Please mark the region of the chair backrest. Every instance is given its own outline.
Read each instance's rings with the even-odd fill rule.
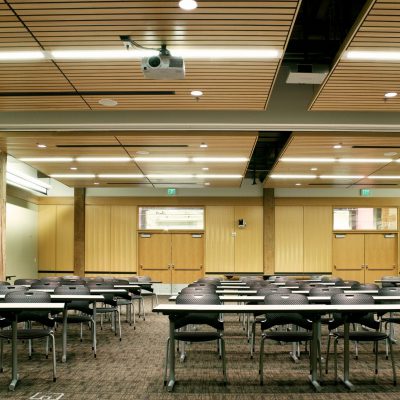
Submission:
[[[55,276],[48,276],[50,277],[45,277],[40,279],[42,283],[51,282],[61,282],[62,278],[63,277]]]
[[[400,296],[400,287],[381,287],[383,288],[379,289],[379,295],[382,296]]]
[[[196,294],[196,293],[200,294],[205,293],[214,294],[215,292],[215,287],[210,285],[209,286],[189,287],[184,288],[181,290],[181,294]]]
[[[90,295],[90,290],[88,287],[81,285],[70,285],[72,286],[65,285],[55,287],[54,294],[61,295]],[[89,301],[81,300],[74,300],[66,303],[66,307],[71,310],[88,311],[89,305]]]
[[[208,277],[204,277],[199,279],[195,282],[202,283],[210,283],[214,284],[219,285],[221,281],[220,280],[219,278]]]
[[[108,281],[110,282],[114,285],[129,285],[129,281],[125,279],[114,278],[112,281]],[[108,282],[107,280],[106,282]]]
[[[276,313],[266,313],[266,321],[262,323],[262,329],[268,329],[278,325],[293,324],[301,327],[305,329],[311,329],[312,323],[307,320],[307,316],[300,313],[294,312],[285,312],[283,307],[282,312]],[[294,293],[286,294],[275,293],[266,296],[263,302],[267,305],[303,305],[308,304],[308,300],[306,296],[301,294],[292,294]]]
[[[147,282],[151,282],[151,280],[152,280],[150,276],[137,276],[138,282],[142,282],[143,283]]]
[[[10,284],[10,282],[6,281],[0,281],[0,285],[5,286],[11,285]]]
[[[133,276],[125,278],[130,282],[138,282],[138,278],[136,276]]]
[[[195,304],[208,305],[206,304],[213,305],[217,305],[221,304],[221,302],[218,295],[216,294],[202,293],[204,294],[194,294],[196,295],[188,294],[179,294],[176,299],[176,304]]]
[[[30,285],[36,282],[40,282],[40,280],[38,279],[30,279],[20,278],[22,279],[17,279],[14,281],[14,285]]]
[[[19,290],[11,291],[5,295],[5,302],[14,303],[44,303],[51,302],[51,297],[49,293],[43,292],[36,292]]]
[[[81,279],[82,278],[74,279],[64,279],[64,277],[61,281],[61,285],[66,285],[70,286],[75,285],[80,285],[78,286],[84,285],[86,284],[85,280]]]
[[[67,280],[74,280],[81,279],[81,277],[76,275],[66,275],[62,277],[62,279]]]
[[[26,291],[28,290],[27,287],[20,285],[11,285],[5,286],[7,285],[4,285],[0,286],[0,294],[6,294],[13,291]]]
[[[334,305],[342,304],[343,305],[362,305],[375,304],[374,299],[371,295],[362,293],[350,294],[342,293],[332,295],[331,300],[331,304]],[[369,311],[355,311],[350,313],[346,313],[349,322],[357,323],[360,319],[369,314]],[[334,319],[343,319],[343,316],[340,314],[334,313]]]
[[[48,281],[42,282],[42,281],[40,282],[36,282],[31,285],[31,289],[51,289],[57,287],[61,285],[61,282],[55,281]]]
[[[103,282],[104,280],[104,278],[100,277],[83,277],[82,280],[87,283],[90,282]]]
[[[351,289],[354,290],[379,290],[379,286],[375,284],[371,283],[367,284],[356,283],[356,284],[351,285]]]
[[[279,287],[272,285],[269,286],[261,287],[257,290],[257,295],[260,296],[266,296],[268,295],[277,293],[278,294],[291,294],[291,290],[288,288],[283,287]]]
[[[343,293],[343,289],[337,287],[331,286],[333,287],[323,287],[317,286],[319,287],[314,287],[310,289],[309,294],[309,296],[331,296],[335,294],[342,293]]]
[[[397,286],[397,282],[399,282],[399,276],[382,276],[381,278],[382,282],[382,284],[381,282],[382,287],[395,287]]]
[[[217,287],[218,286],[213,283],[205,282],[196,282],[189,284],[188,287],[212,287],[216,290]]]
[[[316,287],[315,285],[310,283],[311,282],[304,282],[300,284],[299,287],[300,290],[310,290],[315,287]]]
[[[360,284],[360,282],[355,280],[344,280],[340,282],[339,281],[335,283],[335,286],[350,286],[350,287],[354,285]]]

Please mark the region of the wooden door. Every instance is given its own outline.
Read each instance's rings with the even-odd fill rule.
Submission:
[[[139,233],[138,241],[139,257],[139,275],[148,275],[154,280],[160,281],[164,283],[171,283],[171,234],[145,233]]]
[[[332,272],[334,276],[338,276],[346,280],[356,280],[362,283],[364,282],[364,234],[333,234],[333,268]]]
[[[173,233],[171,236],[172,283],[190,283],[198,279],[204,275],[204,271],[203,267],[204,261],[204,235],[201,233]]]
[[[385,275],[397,275],[397,234],[374,233],[374,234],[365,234],[365,283],[374,283],[374,280],[379,279]]]

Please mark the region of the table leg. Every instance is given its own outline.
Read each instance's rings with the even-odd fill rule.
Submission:
[[[68,312],[67,307],[65,307],[63,311],[63,321],[62,340],[62,362],[65,363],[67,358],[67,330]]]
[[[17,354],[17,316],[15,316],[15,318],[12,323],[12,378],[11,382],[9,386],[9,390],[15,390],[15,388],[19,379],[18,373]]]
[[[93,332],[92,331],[93,337],[93,346],[94,356],[96,359],[97,353],[97,338],[96,321],[96,317],[97,319],[96,312],[96,301],[94,301],[93,304],[93,328],[92,326]]]
[[[350,359],[349,350],[349,334],[350,324],[345,319],[344,328],[344,369],[343,382],[350,390],[354,390],[354,385],[350,382],[349,377],[349,363]]]
[[[318,347],[320,327],[320,318],[316,318],[313,322],[312,331],[312,340],[310,346],[311,368],[311,372],[310,381],[313,386],[317,392],[321,391],[321,387],[318,381]]]
[[[167,387],[167,391],[171,392],[173,390],[175,383],[175,343],[174,334],[175,328],[175,324],[170,318],[169,325],[169,339],[170,337],[169,346],[169,379]]]

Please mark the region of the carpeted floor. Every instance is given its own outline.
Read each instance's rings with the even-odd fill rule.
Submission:
[[[173,393],[167,393],[163,385],[163,367],[168,325],[167,317],[150,313],[150,307],[145,320],[137,319],[136,330],[124,322],[122,343],[113,334],[108,323],[98,334],[98,352],[96,360],[92,355],[89,330],[84,330],[84,339],[81,344],[77,326],[69,326],[68,363],[57,362],[58,382],[52,383],[52,362],[44,356],[42,343],[37,343],[32,360],[28,359],[24,344],[19,343],[19,371],[21,380],[14,392],[8,392],[8,386],[11,372],[10,345],[5,344],[5,370],[0,376],[0,399],[65,400],[87,400],[104,399],[117,400],[134,399],[147,400],[182,399],[211,400],[221,399],[242,400],[266,399],[271,400],[352,400],[400,400],[400,386],[392,386],[390,362],[385,360],[383,344],[381,348],[379,376],[374,383],[374,359],[371,353],[371,345],[360,346],[359,360],[351,359],[351,378],[357,389],[352,394],[341,384],[335,385],[333,381],[333,363],[329,375],[325,375],[322,393],[315,393],[308,382],[308,359],[305,353],[298,364],[293,363],[288,354],[290,348],[277,345],[267,347],[273,354],[267,354],[265,366],[265,383],[262,388],[258,382],[258,356],[250,360],[248,344],[236,316],[227,316],[225,321],[228,376],[229,386],[223,386],[221,362],[217,356],[215,343],[193,344],[188,349],[186,363],[177,362],[176,374],[178,382]],[[61,356],[61,328],[56,332],[57,340],[58,360]],[[400,380],[400,348],[395,344],[398,374]]]

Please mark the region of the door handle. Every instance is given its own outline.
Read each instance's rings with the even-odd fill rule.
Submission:
[[[368,269],[368,265],[365,265],[365,268]]]
[[[365,267],[365,265],[361,265],[361,269],[364,269]]]
[[[336,265],[334,265],[334,269],[337,269]]]
[[[172,263],[171,268],[174,269],[174,264],[173,265]]]
[[[168,271],[171,267],[172,266],[168,264]]]
[[[203,265],[201,263],[200,268],[201,269],[203,269]]]

